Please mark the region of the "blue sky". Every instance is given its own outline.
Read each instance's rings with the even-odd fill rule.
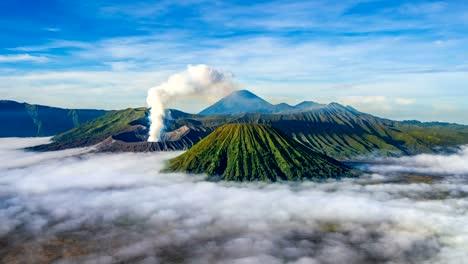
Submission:
[[[336,101],[376,115],[397,119],[441,120],[468,124],[468,2],[463,0],[443,1],[348,0],[336,1],[214,1],[192,0],[170,1],[45,1],[3,0],[0,5],[0,98],[66,107],[117,109],[145,105],[146,89],[162,82],[171,74],[184,70],[188,64],[207,64],[215,68],[233,73],[238,84],[275,103],[284,101],[293,104],[307,99],[325,103]],[[207,106],[208,102],[183,100],[172,105],[186,111],[196,112]]]

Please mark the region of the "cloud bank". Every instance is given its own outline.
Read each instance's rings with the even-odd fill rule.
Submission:
[[[460,263],[468,258],[468,224],[466,220],[468,186],[465,178],[453,176],[468,169],[461,167],[446,168],[444,177],[430,183],[394,181],[392,175],[399,170],[383,165],[373,168],[376,172],[359,179],[322,183],[279,184],[206,182],[202,176],[158,173],[167,159],[180,153],[138,153],[104,154],[87,153],[87,149],[74,150],[78,153],[53,152],[49,153],[25,153],[17,148],[42,142],[37,139],[5,140],[0,145],[2,158],[8,161],[0,170],[0,227],[1,260],[5,262],[27,258],[47,263],[48,258],[59,263],[299,263]],[[425,162],[419,157],[401,159],[401,165],[410,168],[415,164],[424,164],[427,171],[436,170],[440,165],[427,158]],[[450,156],[431,155],[431,159],[449,159],[455,164],[468,161],[464,148],[460,153]]]
[[[456,153],[445,155],[436,155],[424,154],[408,157],[384,159],[385,164],[382,164],[374,166],[370,166],[371,170],[383,173],[390,172],[408,172],[424,174],[441,175],[468,176],[468,146],[461,146]]]

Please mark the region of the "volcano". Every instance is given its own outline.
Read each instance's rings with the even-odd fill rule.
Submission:
[[[249,91],[245,90],[239,90],[233,92],[220,100],[211,106],[203,110],[198,114],[203,115],[227,115],[249,113],[257,113],[268,114],[279,113],[288,114],[295,113],[317,109],[325,107],[325,105],[310,101],[304,101],[294,106],[284,103],[274,105]]]
[[[268,125],[238,123],[224,125],[218,128],[209,135],[183,154],[169,161],[167,171],[180,171],[192,173],[204,173],[216,178],[228,181],[266,181],[270,182],[283,181],[299,181],[307,179],[323,179],[356,176],[355,171],[336,160],[322,154],[313,151],[273,127]]]
[[[245,90],[233,91],[230,95],[223,98],[211,106],[205,109],[198,114],[202,115],[225,114],[253,113],[270,113],[273,105],[249,91]]]

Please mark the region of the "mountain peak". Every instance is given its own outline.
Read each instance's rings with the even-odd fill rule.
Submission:
[[[249,91],[245,90],[239,90],[233,92],[227,96],[223,98],[211,106],[205,109],[198,114],[202,115],[225,114],[255,113],[269,113],[272,106],[270,103],[261,98]]]
[[[310,111],[327,106],[311,101],[304,101],[294,106],[292,106],[286,103],[282,103],[274,105],[251,92],[247,90],[238,90],[234,91],[211,106],[203,110],[198,114],[203,115],[228,114],[256,113],[267,114],[286,114]]]
[[[235,96],[238,97],[253,98],[261,98],[256,95],[253,93],[247,90],[237,90],[235,91],[234,91],[229,95],[227,97]]]
[[[295,107],[300,107],[314,105],[322,105],[318,103],[313,101],[303,101],[295,105]]]
[[[334,102],[332,102],[328,104],[328,107],[335,108],[344,109],[348,109],[348,107],[341,104]]]

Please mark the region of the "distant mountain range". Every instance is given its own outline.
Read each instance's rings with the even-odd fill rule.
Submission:
[[[248,102],[256,101],[260,102],[265,101],[247,91],[239,91],[221,100],[210,108],[214,115],[189,114],[176,110],[170,110],[165,121],[166,132],[162,136],[164,141],[154,143],[146,141],[149,127],[147,116],[149,110],[145,108],[128,109],[117,111],[112,111],[107,114],[54,137],[52,144],[34,147],[35,150],[54,150],[94,145],[98,144],[98,149],[102,151],[142,151],[181,150],[188,149],[222,125],[229,123],[249,123],[269,125],[281,131],[293,139],[316,152],[341,160],[362,159],[371,156],[392,156],[409,155],[432,152],[439,147],[446,148],[468,143],[468,126],[443,123],[423,123],[415,121],[406,121],[400,122],[376,117],[359,111],[351,107],[333,103],[302,111],[275,113],[253,113],[219,114],[223,111],[233,111],[237,106],[225,102],[234,103],[233,97],[249,98]],[[250,103],[241,104],[244,111],[267,111],[265,106],[272,104],[264,104],[258,108],[249,108]]]
[[[0,100],[0,137],[23,137],[50,136],[60,134],[84,123],[95,119],[107,113],[107,111],[102,110],[80,109],[65,109],[39,105],[35,105],[6,100]]]
[[[203,115],[211,115],[230,114],[253,113],[261,113],[265,114],[274,113],[294,113],[308,111],[325,107],[325,105],[309,101],[305,101],[294,106],[284,103],[274,105],[246,90],[233,91],[230,95],[223,98],[211,106],[203,110],[198,114]]]

